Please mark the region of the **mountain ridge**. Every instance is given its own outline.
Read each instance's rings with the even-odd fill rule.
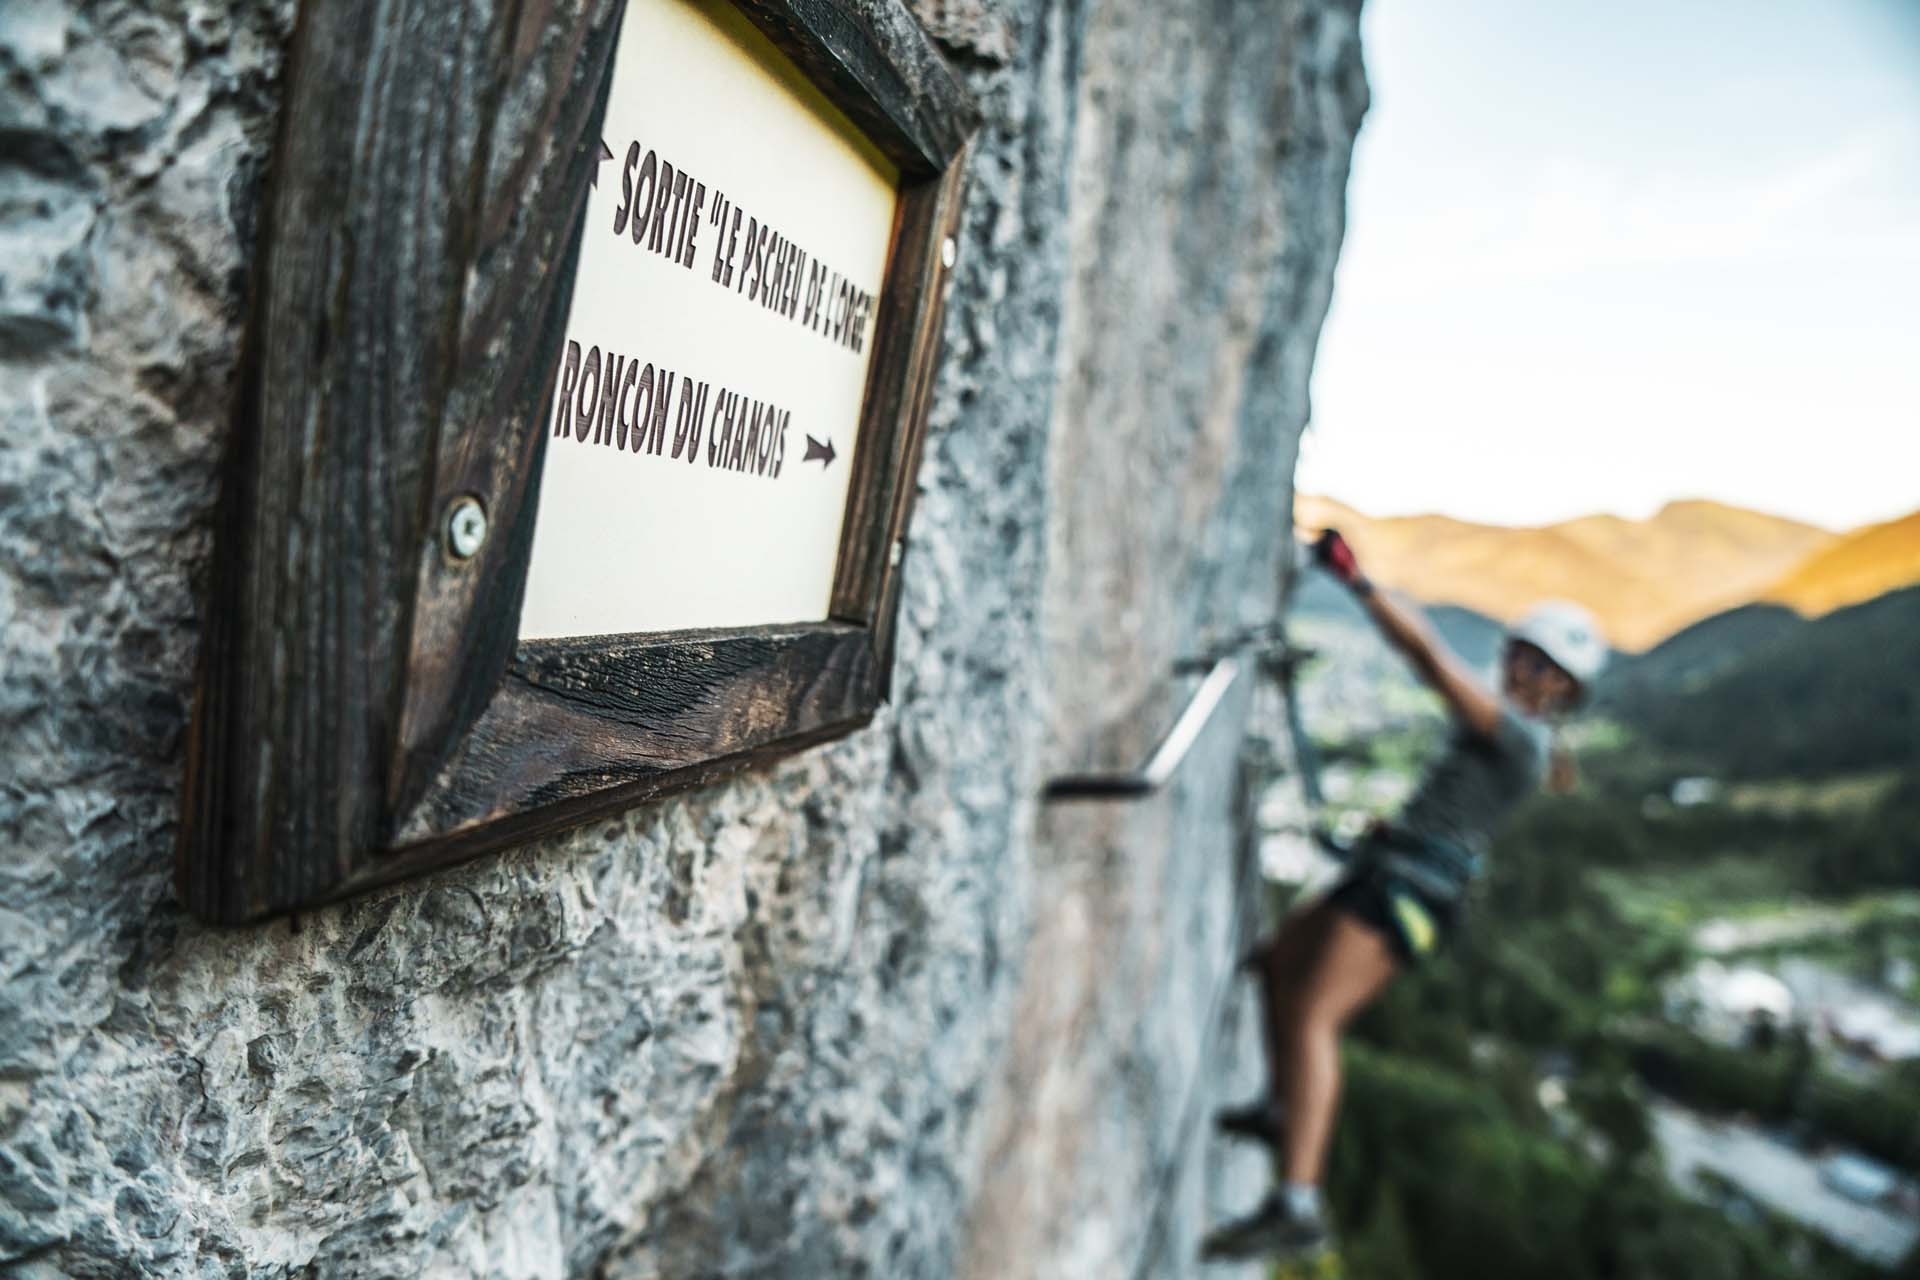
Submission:
[[[1296,497],[1295,523],[1306,528],[1341,527],[1376,580],[1430,603],[1455,605],[1510,622],[1539,598],[1570,598],[1592,609],[1615,648],[1640,653],[1703,619],[1755,602],[1774,602],[1815,617],[1920,580],[1920,513],[1841,533],[1785,517],[1707,499],[1677,498],[1644,520],[1601,513],[1531,527],[1484,524],[1439,514],[1374,517],[1335,499],[1303,494]]]
[[[1920,581],[1920,510],[1906,516],[1861,527],[1843,535],[1837,542],[1806,559],[1770,587],[1762,599],[1792,607],[1803,614],[1815,617]]]

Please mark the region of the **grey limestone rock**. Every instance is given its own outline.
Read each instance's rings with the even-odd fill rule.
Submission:
[[[1135,806],[1043,810],[1036,799],[1049,770],[1132,759],[1177,707],[1174,658],[1273,607],[1310,363],[1341,235],[1345,169],[1365,98],[1353,6],[1333,0],[1181,0],[1159,5],[923,0],[916,6],[985,107],[906,572],[894,702],[870,729],[772,768],[420,881],[255,929],[209,930],[181,912],[167,881],[219,455],[293,0],[7,0],[0,16],[0,1272],[31,1277],[1040,1277],[1189,1274],[1200,1221],[1257,1191],[1258,1164],[1211,1150],[1192,1121],[1217,1095],[1254,1079],[1253,1030],[1228,973],[1249,909],[1238,779],[1242,689],[1169,793]]]

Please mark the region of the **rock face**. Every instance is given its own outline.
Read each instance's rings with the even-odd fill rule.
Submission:
[[[1094,1276],[1187,1274],[1202,1217],[1253,1198],[1260,1169],[1209,1147],[1198,1121],[1221,1092],[1256,1078],[1252,1024],[1227,979],[1250,907],[1238,749],[1249,689],[1238,687],[1172,789],[1135,806],[1039,806],[1049,771],[1133,760],[1179,707],[1173,660],[1272,610],[1311,355],[1332,282],[1350,145],[1365,101],[1353,7],[1333,0],[1181,0],[1147,7],[920,0],[917,9],[985,106],[905,580],[894,703],[869,730],[769,770],[289,922],[215,932],[182,913],[167,882],[218,457],[292,0],[11,0],[0,8],[0,1007],[0,1271],[31,1277]]]

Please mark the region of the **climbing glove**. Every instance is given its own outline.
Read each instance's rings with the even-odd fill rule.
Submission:
[[[1365,580],[1352,547],[1336,529],[1329,528],[1321,533],[1313,545],[1314,558],[1317,564],[1346,585],[1353,586]]]

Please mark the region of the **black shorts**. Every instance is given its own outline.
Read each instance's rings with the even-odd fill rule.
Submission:
[[[1416,965],[1432,955],[1451,934],[1458,917],[1458,902],[1444,902],[1419,890],[1387,869],[1364,865],[1348,873],[1327,896],[1329,905],[1381,934],[1403,965]]]

